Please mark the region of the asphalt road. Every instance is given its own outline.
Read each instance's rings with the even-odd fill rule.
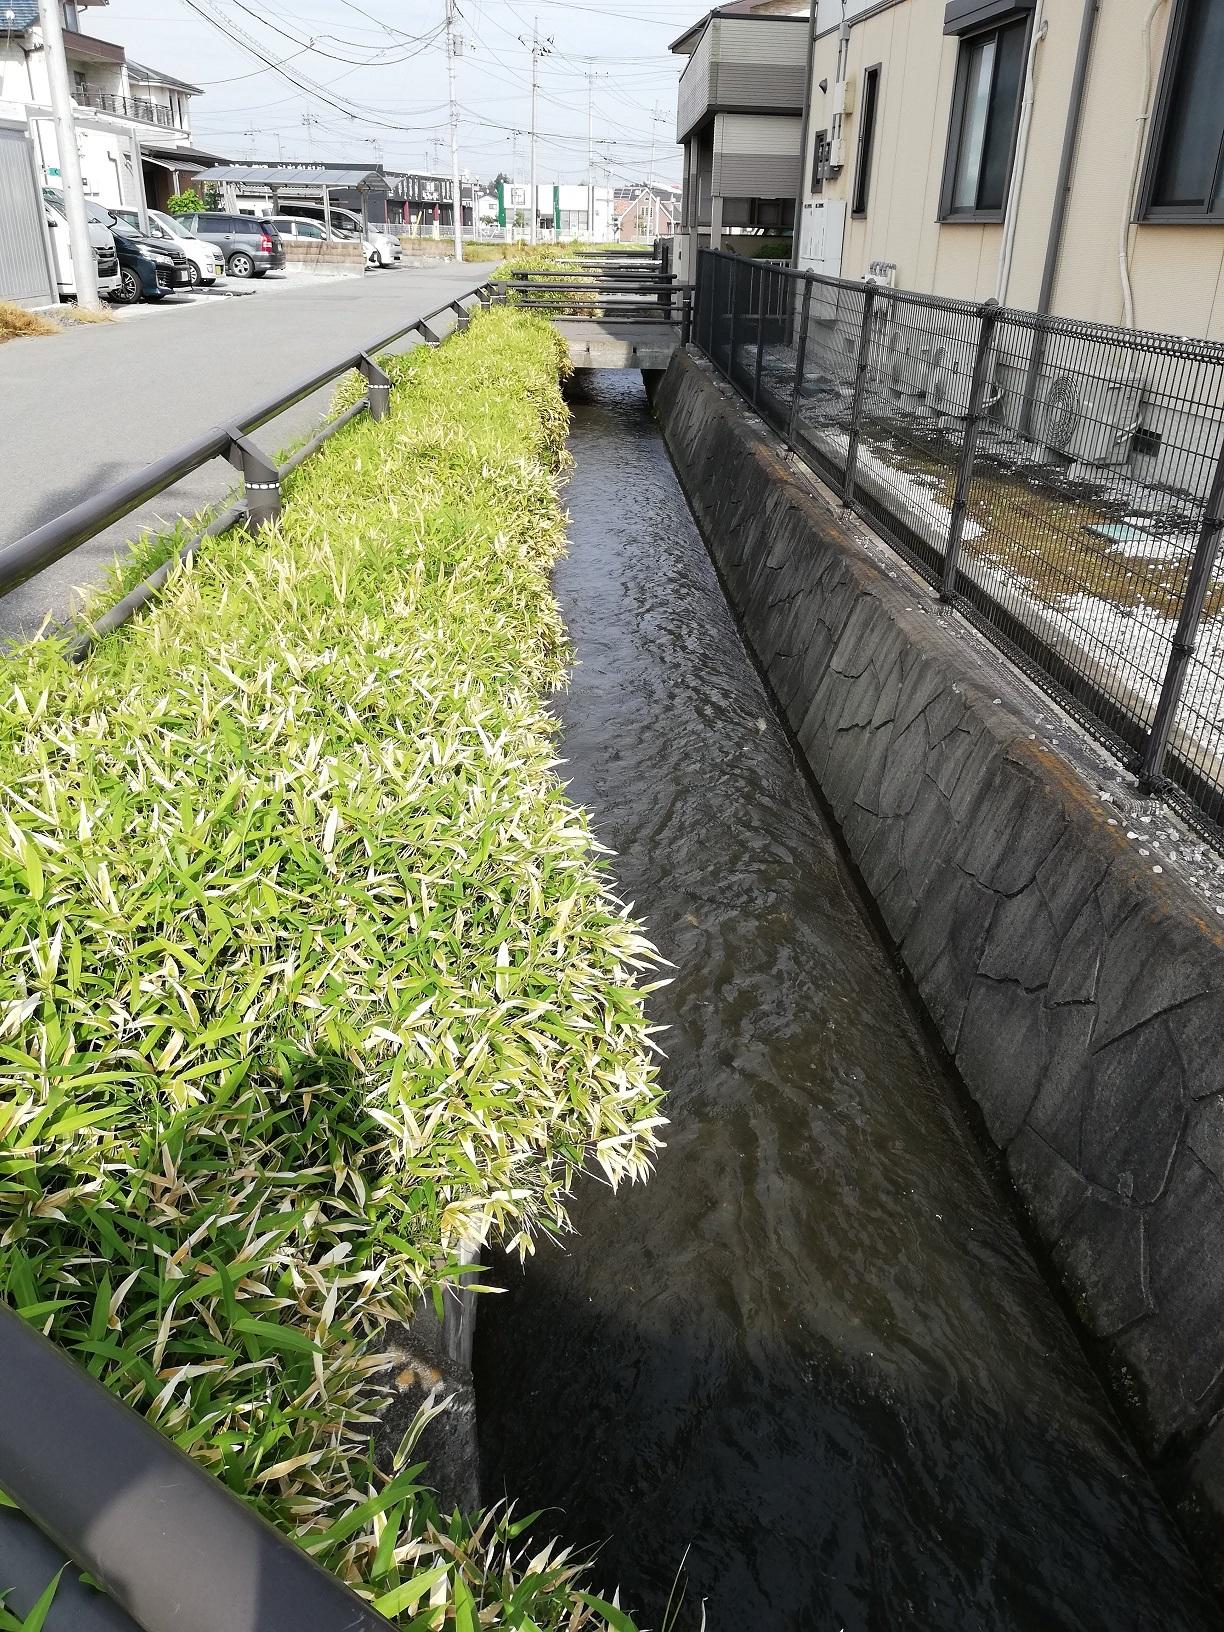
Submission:
[[[81,326],[53,337],[10,341],[0,348],[0,396],[6,420],[0,462],[0,546],[11,542],[84,499],[219,424],[231,422],[333,359],[366,346],[486,279],[491,267],[445,264],[373,272],[358,278],[297,282],[271,274],[235,299],[212,295],[126,311],[113,326]],[[34,634],[47,618],[61,619],[73,609],[79,588],[97,582],[120,549],[143,530],[191,513],[232,491],[236,474],[226,462],[216,460],[0,600],[0,641]],[[257,432],[258,444],[274,453],[311,429],[327,406],[329,386]]]

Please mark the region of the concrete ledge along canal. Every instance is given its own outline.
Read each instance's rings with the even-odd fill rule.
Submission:
[[[935,1052],[775,716],[676,480],[636,373],[576,376],[572,394],[571,550],[555,581],[579,662],[560,708],[564,773],[614,857],[611,874],[675,969],[652,1003],[666,1057],[666,1145],[651,1183],[614,1195],[592,1180],[574,1196],[575,1236],[543,1246],[526,1268],[498,1259],[493,1272],[505,1295],[481,1299],[475,1352],[485,1500],[511,1494],[522,1511],[549,1507],[540,1529],[599,1553],[593,1576],[656,1629],[678,1572],[687,1589],[678,1627],[749,1630],[1190,1629],[1219,1625],[1217,1610],[1021,1235],[955,1082]]]

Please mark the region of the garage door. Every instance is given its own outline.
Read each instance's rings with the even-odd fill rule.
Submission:
[[[44,305],[56,297],[49,266],[41,198],[37,181],[32,144],[25,126],[0,121],[0,297],[24,305]]]

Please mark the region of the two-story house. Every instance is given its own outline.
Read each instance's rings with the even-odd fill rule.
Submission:
[[[160,205],[216,157],[191,148],[190,99],[199,93],[198,88],[174,76],[129,60],[123,46],[91,35],[81,27],[85,11],[108,0],[61,0],[66,54],[75,108],[85,192],[100,203],[139,209]],[[36,0],[0,0],[0,119],[27,123],[43,182],[54,185],[59,180],[60,166]]]
[[[859,279],[875,269],[900,287],[944,296],[997,299],[1016,307],[1209,339],[1224,339],[1224,0],[880,0],[850,0],[847,6],[823,0],[814,55],[803,212],[809,226],[820,211],[836,210],[838,259],[820,259],[819,270]]]
[[[800,152],[809,26],[806,0],[733,0],[705,14],[672,43],[671,52],[688,58],[678,84],[676,139],[683,149],[683,205],[676,237],[676,267],[682,279],[693,276],[699,247],[723,247],[725,238],[740,229],[790,235],[800,183]]]

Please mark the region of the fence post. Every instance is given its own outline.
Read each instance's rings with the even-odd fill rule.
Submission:
[[[242,472],[248,529],[254,532],[278,519],[282,508],[279,470],[250,439],[234,428],[229,431],[230,443],[226,458]]]
[[[1224,445],[1222,441],[1205,507],[1203,519],[1190,568],[1160,694],[1139,773],[1139,789],[1145,796],[1156,793],[1164,780],[1164,768],[1170,736],[1178,713],[1188,667],[1197,645],[1197,637],[1206,596],[1212,580],[1224,524]]]
[[[734,377],[737,288],[737,257],[728,256],[729,339],[728,344],[727,377],[733,381]]]
[[[377,421],[386,417],[390,408],[389,398],[392,384],[390,376],[367,354],[363,353],[359,358],[358,371],[367,383],[367,396],[370,418]]]
[[[795,428],[805,367],[810,312],[815,274],[809,270],[804,272],[804,283],[801,304],[796,360],[796,368],[786,435],[786,443],[793,451]]]
[[[766,301],[765,290],[766,269],[761,265],[757,270],[756,280],[758,305],[757,343],[757,351],[754,374],[753,393],[753,405],[757,405],[759,398],[763,361]]]
[[[695,293],[695,288],[691,290],[687,288],[681,293],[681,325],[680,344],[682,348],[687,348],[692,337],[694,317],[693,304]]]
[[[950,602],[955,590],[969,491],[973,474],[976,446],[990,375],[990,350],[1001,309],[997,301],[990,299],[980,306],[980,329],[971,378],[970,400],[956,480],[939,599]]]
[[[860,437],[862,410],[866,380],[869,369],[872,334],[872,319],[879,285],[869,280],[864,287],[863,313],[859,339],[842,496],[844,504],[851,505],[854,499]]]

